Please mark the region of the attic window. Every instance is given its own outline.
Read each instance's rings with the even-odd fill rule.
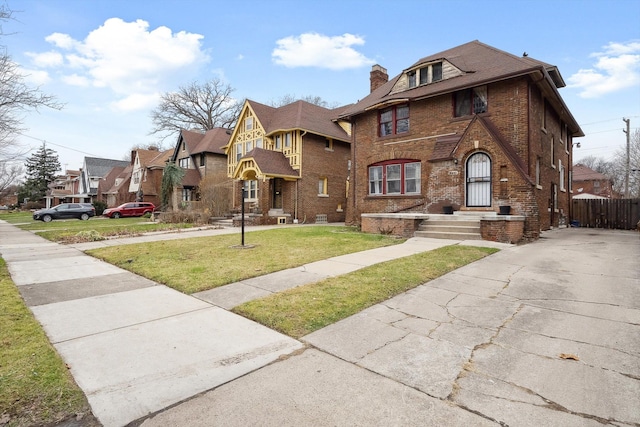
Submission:
[[[247,117],[245,120],[245,130],[248,131],[253,129],[253,118],[251,117]]]
[[[442,62],[438,62],[436,63],[430,64],[419,69],[410,71],[407,73],[408,85],[409,88],[413,88],[418,85],[423,85],[431,83],[442,80]]]

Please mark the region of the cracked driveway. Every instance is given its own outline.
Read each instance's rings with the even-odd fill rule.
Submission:
[[[505,250],[432,281],[303,338],[308,348],[146,420],[143,425],[230,425],[388,425],[617,426],[640,426],[640,236],[635,232],[582,229],[569,229],[546,232],[539,241]]]

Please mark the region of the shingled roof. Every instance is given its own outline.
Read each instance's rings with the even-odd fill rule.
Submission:
[[[191,155],[205,152],[225,155],[223,148],[228,144],[230,137],[230,131],[225,128],[216,128],[207,131],[193,149],[189,148],[189,151]]]
[[[574,182],[581,181],[609,181],[610,179],[609,177],[590,168],[584,165],[580,164],[573,165],[573,172],[572,179]]]
[[[241,162],[252,159],[254,160],[261,173],[264,175],[284,177],[292,177],[299,178],[299,172],[293,169],[290,164],[288,159],[281,152],[257,148],[255,148],[241,158]]]
[[[567,112],[569,111],[556,89],[564,86],[564,82],[558,70],[555,66],[537,60],[527,56],[519,57],[487,45],[476,40],[421,59],[358,102],[345,110],[336,117],[341,118],[346,118],[360,114],[370,109],[390,103],[423,99],[525,75],[536,74],[544,77],[550,88],[556,95],[558,100]],[[393,92],[393,88],[406,71],[439,60],[445,60],[461,71],[460,75],[406,90]],[[585,136],[573,117],[568,113],[569,127],[576,136]]]
[[[299,129],[323,136],[348,142],[351,140],[350,136],[338,125],[332,120],[345,108],[329,109],[301,100],[279,107],[271,107],[248,99],[247,102],[251,107],[264,129],[267,136],[277,132]]]

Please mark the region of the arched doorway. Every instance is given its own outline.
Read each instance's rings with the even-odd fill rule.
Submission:
[[[486,153],[478,152],[469,157],[466,164],[466,207],[491,207],[491,159]]]

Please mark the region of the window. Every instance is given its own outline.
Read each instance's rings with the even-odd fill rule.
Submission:
[[[540,162],[540,158],[539,155],[536,159],[535,179],[536,186],[539,188],[541,188],[541,177]]]
[[[559,182],[560,190],[562,191],[566,191],[565,184],[565,171],[561,160],[559,160],[559,166],[558,164],[559,174]]]
[[[379,135],[382,136],[404,133],[409,131],[409,106],[405,104],[381,110],[379,116]]]
[[[332,139],[328,138],[326,138],[325,141],[325,150],[333,150],[333,143]]]
[[[245,153],[249,153],[253,148],[253,141],[248,141],[247,140],[246,145]]]
[[[568,188],[570,192],[573,192],[572,183],[572,170],[569,170],[568,175]]]
[[[242,155],[242,143],[238,143],[235,145],[236,153],[236,162],[237,162],[241,159]]]
[[[546,100],[543,100],[542,105],[542,129],[545,130],[547,129],[547,105]]]
[[[551,167],[555,169],[556,168],[555,163],[555,150],[554,137],[552,134],[550,141],[550,149],[551,163]]]
[[[434,82],[441,80],[443,75],[442,70],[442,62],[440,62],[432,65],[432,77],[431,81]]]
[[[204,153],[201,153],[200,158],[200,166],[205,166],[205,161],[206,157]]]
[[[256,180],[246,180],[248,181],[244,181],[243,189],[244,191],[245,201],[251,200],[255,200],[257,199],[258,187],[257,185],[258,181]]]
[[[189,157],[185,158],[183,158],[179,159],[179,165],[181,168],[188,169],[189,167]]]
[[[421,188],[421,163],[410,160],[393,160],[382,164],[369,166],[369,195],[390,195],[413,194],[420,194]]]
[[[487,87],[485,86],[475,88],[456,92],[454,95],[454,105],[455,117],[459,117],[487,112]]]
[[[263,146],[263,139],[261,138],[257,138],[255,142],[255,147],[258,148],[262,148]]]
[[[192,189],[190,188],[184,188],[182,189],[181,200],[185,202],[193,200],[192,199]]]
[[[323,177],[319,179],[318,184],[318,195],[326,195],[328,194],[327,185],[327,178],[325,177]]]
[[[289,147],[291,146],[291,133],[289,132],[285,134],[285,137],[284,146],[288,148]]]
[[[253,118],[251,117],[247,117],[245,120],[245,130],[248,131],[252,130],[253,128]]]
[[[412,88],[416,86],[416,72],[415,70],[410,72],[406,75],[408,76],[408,80],[409,88]]]
[[[282,147],[282,136],[280,135],[276,135],[275,138],[275,148],[276,150],[280,150]]]

